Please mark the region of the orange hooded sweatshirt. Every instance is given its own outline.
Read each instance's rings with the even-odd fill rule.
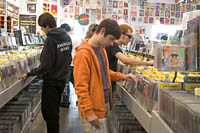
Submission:
[[[76,54],[73,60],[74,66],[74,73],[75,91],[78,97],[78,107],[80,115],[86,118],[90,115],[94,114],[99,118],[104,118],[105,116],[105,106],[104,91],[101,77],[100,66],[98,60],[98,59],[92,48],[88,43],[88,40],[87,40],[81,44],[85,44],[83,45],[79,45],[76,49]],[[118,72],[114,72],[109,69],[109,65],[106,52],[105,49],[102,48],[104,52],[106,59],[107,69],[108,75],[109,85],[111,89],[110,94],[110,104],[112,108],[112,92],[111,81],[123,80],[124,74]]]

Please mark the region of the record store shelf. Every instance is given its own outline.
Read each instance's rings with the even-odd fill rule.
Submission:
[[[1,108],[7,103],[17,94],[25,87],[33,81],[36,77],[35,75],[34,77],[30,77],[26,79],[22,80],[19,80],[15,83],[6,89],[4,91],[0,92],[0,108]]]
[[[119,96],[124,102],[127,107],[133,114],[137,119],[143,127],[148,133],[173,133],[173,132],[169,127],[163,120],[156,111],[153,111],[152,114],[151,114],[144,109],[128,91],[117,82],[117,92]]]

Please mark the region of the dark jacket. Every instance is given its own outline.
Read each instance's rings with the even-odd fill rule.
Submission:
[[[63,29],[59,28],[56,28],[47,33],[47,37],[45,41],[44,45],[40,58],[40,62],[41,62],[40,66],[34,69],[33,69],[28,73],[26,74],[29,76],[42,75],[44,80],[64,80],[66,79],[67,71],[68,70],[72,59],[71,55],[72,47],[72,43],[70,38]]]

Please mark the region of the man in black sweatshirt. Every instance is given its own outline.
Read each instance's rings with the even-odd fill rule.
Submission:
[[[43,13],[45,14],[40,15],[38,21],[39,26],[40,26],[42,31],[47,34],[47,36],[40,58],[40,62],[41,62],[40,66],[34,69],[32,69],[29,73],[21,75],[19,79],[23,79],[29,76],[42,75],[43,79],[42,94],[42,105],[41,109],[44,120],[46,121],[48,133],[59,133],[59,108],[61,99],[61,95],[64,89],[65,85],[67,72],[66,69],[69,69],[70,64],[72,59],[71,55],[72,47],[72,43],[70,37],[66,34],[64,30],[60,28],[56,28],[56,22],[54,18],[51,14],[47,13]]]

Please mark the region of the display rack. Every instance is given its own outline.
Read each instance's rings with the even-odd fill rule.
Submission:
[[[147,132],[150,132],[151,128],[151,115],[141,106],[129,92],[123,87],[118,83],[117,83],[119,87],[118,91],[117,89],[119,97],[123,100],[128,109],[132,112],[137,119]]]
[[[163,120],[156,111],[152,111],[152,114],[151,114],[145,110],[131,94],[123,87],[117,82],[117,93],[119,96],[124,102],[127,107],[133,114],[137,119],[143,127],[148,133],[173,133],[173,132],[169,127]]]
[[[35,75],[34,77],[30,77],[26,79],[17,81],[17,82],[12,85],[6,89],[4,91],[0,92],[0,108],[1,108],[7,103],[17,94],[25,87],[33,81],[36,77]]]
[[[30,128],[32,124],[31,117],[29,117],[23,128],[20,133],[27,133]]]
[[[154,110],[152,112],[151,130],[151,132],[154,133],[173,133],[173,132],[169,127],[163,120],[158,113]]]
[[[35,119],[37,115],[40,110],[41,106],[41,99],[36,106],[34,110],[33,108],[33,111],[31,115],[32,119],[32,121],[35,120]]]

